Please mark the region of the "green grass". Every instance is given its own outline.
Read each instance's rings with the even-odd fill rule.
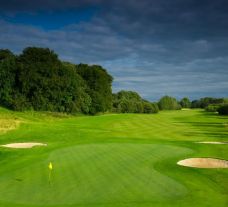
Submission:
[[[0,144],[5,144],[13,142],[42,142],[47,143],[48,147],[37,147],[30,149],[12,149],[0,148],[0,206],[9,207],[33,207],[37,206],[68,207],[140,207],[163,206],[207,206],[220,207],[228,205],[228,169],[201,169],[189,168],[176,165],[177,161],[190,157],[210,157],[228,159],[228,145],[197,144],[196,141],[228,141],[228,117],[224,117],[198,110],[174,111],[166,111],[151,115],[131,114],[110,114],[98,116],[68,116],[55,113],[21,112],[13,112],[0,108],[0,124],[5,123],[0,126]],[[48,181],[48,165],[50,161],[54,164],[51,185]]]

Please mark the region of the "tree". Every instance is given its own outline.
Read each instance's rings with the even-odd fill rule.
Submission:
[[[151,102],[144,101],[143,104],[143,110],[144,108],[143,113],[158,113],[159,109],[157,104],[155,103],[149,103]]]
[[[228,104],[221,106],[218,108],[218,113],[221,115],[228,115]]]
[[[88,113],[91,102],[91,98],[86,92],[86,83],[76,71],[76,70],[62,63],[54,52],[47,48],[28,47],[24,49],[22,54],[17,57],[12,56],[10,52],[5,52],[1,57],[5,56],[0,62],[0,77],[1,81],[0,86],[0,104],[16,110],[25,110],[32,109],[36,110],[55,111],[72,113],[79,112]],[[10,54],[7,56],[4,54]]]
[[[14,55],[10,50],[6,49],[1,49],[0,52],[0,61],[2,61],[7,58],[15,56]]]
[[[187,97],[183,97],[185,98],[181,99],[180,104],[182,108],[190,108],[191,107],[191,103],[189,99]]]
[[[209,104],[205,109],[206,111],[211,112],[217,112],[218,110],[222,105],[220,104]]]
[[[14,89],[15,85],[16,71],[15,73],[16,63],[16,58],[10,51],[6,50],[1,50],[0,53],[0,104],[6,107],[12,108],[14,98],[13,97],[15,93]]]
[[[98,65],[93,65],[81,64],[77,65],[67,62],[62,62],[56,53],[48,48],[29,47],[24,49],[20,56],[15,56],[10,50],[0,50],[0,105],[16,110],[23,110],[52,111],[72,113],[86,113],[95,114],[99,112],[111,111],[111,110],[122,113],[158,113],[158,105],[142,99],[139,94],[133,91],[121,91],[116,94],[112,94],[112,77],[105,69]]]
[[[102,66],[94,65],[90,66],[86,64],[78,64],[80,65],[76,65],[76,70],[79,75],[83,78],[87,86],[86,91],[88,93],[91,98],[91,103],[90,110],[89,110],[91,114],[95,114],[99,112],[104,112],[112,109],[112,88],[111,88],[113,77],[108,74],[106,70],[101,67]]]
[[[205,108],[209,105],[211,104],[218,105],[224,104],[226,103],[226,99],[222,98],[221,98],[205,97],[204,98],[200,98],[202,99],[192,101],[191,107],[194,108]]]
[[[158,112],[158,108],[156,104],[150,102],[142,99],[139,94],[133,91],[126,91],[122,90],[115,94],[113,94],[113,110],[114,112],[125,113],[156,113]]]
[[[181,106],[180,106],[175,98],[168,96],[163,96],[159,101],[158,106],[159,104],[159,109],[162,110],[176,110],[181,109]]]
[[[199,100],[193,100],[191,103],[191,108],[201,108],[201,104]]]
[[[123,91],[120,91],[116,94],[114,94],[113,107],[115,112],[116,111],[122,113],[142,113],[143,111],[143,106],[141,97],[135,92],[131,91],[127,91],[121,90]]]

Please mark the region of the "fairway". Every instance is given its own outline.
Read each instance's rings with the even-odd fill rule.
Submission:
[[[48,145],[24,149],[17,149],[0,147],[0,206],[9,207],[34,207],[39,206],[74,207],[140,207],[163,206],[198,206],[203,207],[209,206],[224,207],[228,205],[228,169],[204,169],[179,166],[177,162],[184,159],[197,157],[214,158],[228,160],[228,144],[210,144],[197,142],[228,142],[228,117],[196,110],[163,111],[156,114],[109,114],[97,116],[71,116],[55,113],[27,112],[13,112],[0,108],[0,123],[5,123],[0,126],[0,145],[28,142],[44,143]],[[52,161],[53,167],[50,183],[48,165]]]

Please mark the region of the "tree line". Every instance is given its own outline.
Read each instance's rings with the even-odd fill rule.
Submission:
[[[132,113],[156,113],[160,110],[178,110],[182,108],[204,108],[209,111],[217,111],[222,114],[226,113],[227,109],[228,100],[223,98],[212,98],[208,97],[192,101],[185,97],[179,101],[173,97],[169,96],[163,96],[157,103],[148,101],[144,99],[136,92],[123,90],[116,93],[112,93],[112,84],[113,78],[105,69],[98,65],[76,64],[61,61],[56,53],[48,48],[29,47],[24,49],[20,55],[15,55],[9,50],[0,50],[0,105],[15,110],[21,111],[26,110],[49,111],[53,111],[71,113],[95,114],[101,112]]]
[[[61,62],[55,52],[47,48],[28,47],[23,50],[22,54],[17,56],[8,50],[0,50],[0,103],[1,105],[14,110],[27,110],[50,111],[54,111],[72,113],[77,113],[94,114],[98,112],[103,112],[111,110],[112,106],[112,92],[111,88],[112,82],[112,78],[102,66],[81,64],[77,65]]]
[[[187,97],[185,97],[179,101],[179,104],[181,108],[190,108],[194,109],[195,108],[199,108],[204,109],[209,112],[217,112],[221,115],[228,115],[228,98],[221,98],[207,97],[201,98],[197,100],[190,101]]]
[[[221,115],[228,115],[228,99],[226,98],[217,98],[209,97],[205,97],[198,100],[193,100],[191,104],[191,108],[200,108],[204,109],[209,112],[217,112]]]

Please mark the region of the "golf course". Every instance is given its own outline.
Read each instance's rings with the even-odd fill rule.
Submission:
[[[228,117],[219,115],[201,110],[188,110],[162,111],[157,114],[108,114],[92,116],[78,115],[67,115],[62,113],[40,112],[14,112],[0,107],[0,206],[9,207],[34,207],[39,206],[68,207],[140,207],[163,206],[209,206],[224,207],[228,205],[228,168],[196,168],[177,165],[178,161],[190,158],[215,158],[228,161]],[[10,148],[3,146],[12,143],[42,143],[43,145],[26,148]],[[51,161],[53,168],[50,172],[48,166]],[[219,142],[214,144],[209,142]]]

